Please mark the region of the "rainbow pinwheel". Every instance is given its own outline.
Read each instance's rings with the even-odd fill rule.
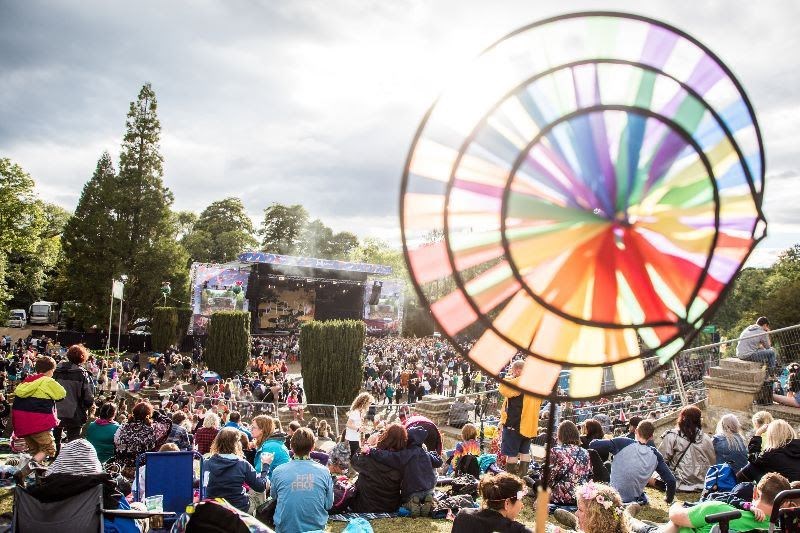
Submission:
[[[515,31],[489,48],[447,87],[422,121],[410,151],[403,180],[401,207],[404,249],[415,288],[447,336],[476,339],[460,348],[472,362],[497,376],[517,352],[527,360],[518,387],[540,396],[554,396],[558,380],[568,376],[565,394],[572,398],[590,398],[631,387],[677,354],[703,326],[718,304],[727,286],[767,230],[761,207],[764,179],[764,159],[759,129],[751,106],[739,82],[712,52],[683,32],[648,18],[616,13],[578,13],[545,20]]]

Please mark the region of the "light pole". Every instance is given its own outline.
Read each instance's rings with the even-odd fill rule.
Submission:
[[[162,281],[161,291],[164,297],[164,305],[166,308],[167,298],[170,293],[171,293],[171,289],[170,282],[168,281],[164,281],[163,283]]]
[[[124,291],[124,287],[128,280],[129,279],[127,275],[124,274],[120,276],[120,280],[122,287],[119,292],[120,299],[119,314],[118,330],[117,349],[117,355],[120,351],[121,327],[123,312],[123,306],[124,298],[123,300]]]

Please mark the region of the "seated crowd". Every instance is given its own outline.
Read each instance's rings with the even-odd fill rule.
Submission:
[[[103,484],[107,505],[125,510],[136,474],[137,456],[150,451],[196,451],[206,456],[204,474],[193,482],[210,498],[223,498],[240,511],[255,515],[284,533],[325,529],[330,513],[399,513],[410,517],[454,515],[453,531],[529,531],[517,519],[526,501],[533,499],[542,480],[542,467],[531,460],[529,437],[507,463],[500,431],[495,454],[484,453],[481,434],[469,415],[475,407],[461,396],[450,416],[461,428],[461,439],[452,450],[443,450],[441,435],[433,422],[419,416],[402,416],[396,424],[370,417],[370,407],[384,399],[363,391],[353,400],[342,435],[333,435],[327,421],[312,419],[305,428],[297,419],[284,427],[274,413],[239,412],[223,401],[258,392],[273,401],[300,395],[303,388],[287,379],[281,369],[293,346],[255,345],[253,374],[210,387],[198,382],[194,395],[173,387],[161,402],[138,401],[128,412],[125,404],[109,398],[95,408],[95,375],[88,368],[91,355],[79,345],[63,352],[23,352],[24,366],[33,361],[26,377],[17,385],[11,414],[15,435],[24,437],[34,464],[56,456],[40,489],[49,499],[62,492],[66,483]],[[732,414],[721,417],[712,435],[704,431],[701,411],[691,405],[680,410],[674,427],[657,436],[652,419],[637,416],[625,421],[628,427],[611,435],[616,398],[599,403],[562,408],[549,457],[547,486],[558,518],[567,528],[588,533],[705,531],[705,516],[732,508],[742,511],[737,527],[764,527],[777,494],[800,480],[800,441],[790,424],[761,411],[753,416],[753,435],[746,439],[740,421]],[[408,369],[408,381],[432,380],[437,390],[441,376],[458,376],[462,386],[441,388],[447,394],[474,390],[474,373],[451,367],[447,349],[428,340],[415,354],[422,367],[422,376]],[[467,499],[454,502],[435,491],[439,474],[452,474],[454,484],[466,474],[475,475],[479,507]],[[370,348],[377,376],[390,386],[406,372],[400,358],[381,373],[383,356],[398,357],[398,344],[374,341]],[[667,524],[653,525],[637,521],[634,515],[648,502],[647,486],[663,490],[666,503],[672,503]],[[738,484],[727,492],[709,491],[705,478],[710,467],[727,463]],[[689,507],[674,501],[677,492],[704,491],[702,503]],[[103,473],[104,465],[119,464],[125,484]],[[97,372],[109,369],[108,363],[96,362]],[[537,426],[519,433],[538,434]],[[143,524],[132,520],[129,527],[142,528]],[[540,425],[536,414],[530,417],[534,426]],[[468,374],[471,386],[462,385]],[[38,353],[51,353],[63,361]],[[146,479],[138,481],[146,491]],[[158,359],[154,373],[160,375]]]

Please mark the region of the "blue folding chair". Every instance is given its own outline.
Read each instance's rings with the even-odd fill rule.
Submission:
[[[203,458],[200,453],[189,451],[180,452],[148,452],[137,457],[136,468],[134,497],[135,501],[143,501],[145,496],[163,495],[163,511],[176,513],[179,517],[193,501],[194,491],[194,460],[199,459],[201,474],[203,469]],[[144,464],[144,483],[139,483],[140,464]],[[173,520],[165,520],[164,529],[169,529],[172,524]],[[204,497],[202,483],[200,489],[200,500]]]

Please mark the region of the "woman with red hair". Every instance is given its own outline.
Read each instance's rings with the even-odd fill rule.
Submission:
[[[675,428],[668,430],[664,435],[658,449],[666,462],[675,475],[677,483],[677,491],[692,491],[703,490],[706,472],[710,466],[716,464],[716,455],[712,438],[702,430],[702,413],[696,406],[687,406],[680,411]]]

